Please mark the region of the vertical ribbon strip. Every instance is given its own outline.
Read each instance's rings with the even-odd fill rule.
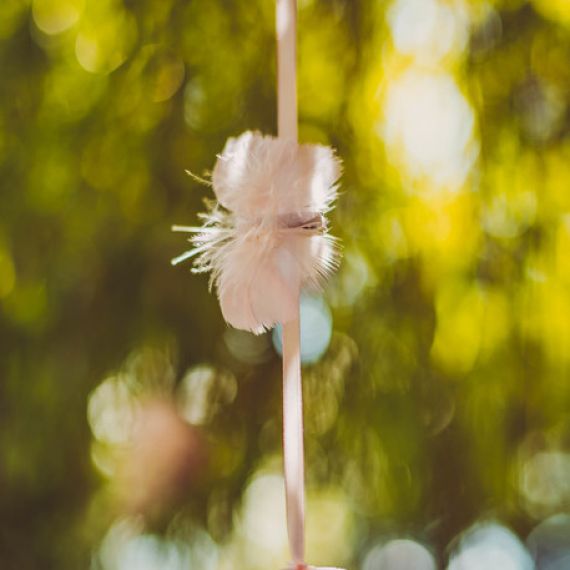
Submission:
[[[202,226],[173,226],[174,231],[189,233],[191,248],[171,261],[174,265],[193,258],[192,271],[196,273],[210,273],[210,286],[215,285],[222,313],[227,323],[236,328],[261,334],[281,322],[283,327],[283,445],[287,523],[293,570],[309,570],[305,562],[303,417],[300,350],[300,292],[302,287],[319,291],[325,279],[337,268],[339,254],[336,239],[328,233],[326,213],[331,210],[337,195],[337,186],[341,168],[340,161],[331,147],[298,143],[296,77],[296,0],[276,0],[277,53],[278,57],[278,138],[248,131],[235,138],[229,138],[213,169],[211,183],[217,201],[207,203],[208,211],[199,214]]]
[[[300,328],[299,309],[296,318],[283,324],[283,447],[287,524],[290,548],[293,564],[296,569],[304,568],[304,460],[302,395],[300,349]],[[296,29],[297,11],[296,0],[277,0],[276,12],[278,91],[278,134],[280,138],[291,139],[297,142],[298,134],[297,117],[296,56]]]
[[[297,297],[297,313],[295,318],[283,324],[283,446],[287,524],[290,548],[294,570],[307,570],[311,568],[305,564],[305,539],[304,518],[305,504],[302,383],[301,378],[299,291]],[[297,107],[296,45],[297,0],[277,0],[276,10],[278,98],[278,137],[298,142]],[[340,570],[335,568],[322,568],[319,570]]]

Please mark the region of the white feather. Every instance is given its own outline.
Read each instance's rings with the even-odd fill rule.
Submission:
[[[336,183],[340,175],[340,162],[331,149],[320,145],[301,144],[252,132],[247,132],[236,138],[230,138],[216,161],[212,176],[213,189],[218,203],[208,205],[209,211],[199,216],[205,221],[202,227],[174,226],[175,231],[191,232],[193,248],[174,259],[173,264],[195,256],[193,272],[211,272],[211,284],[215,284],[224,318],[232,326],[259,334],[278,323],[292,320],[297,314],[299,290],[304,287],[316,289],[337,265],[338,251],[335,238],[328,236],[324,214],[330,210],[337,195]]]

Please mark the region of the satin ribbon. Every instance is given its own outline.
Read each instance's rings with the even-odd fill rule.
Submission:
[[[304,459],[302,397],[300,350],[300,322],[298,314],[295,319],[283,324],[283,447],[287,524],[292,565],[295,570],[303,570],[307,568],[304,562]],[[298,140],[296,78],[296,0],[277,0],[276,15],[278,86],[278,136]]]
[[[342,570],[335,568],[318,568],[305,564],[305,539],[304,524],[305,514],[303,419],[300,345],[300,321],[298,313],[296,319],[283,324],[283,448],[287,521],[289,542],[292,562],[289,570]],[[298,140],[297,111],[296,40],[297,0],[277,0],[276,15],[278,85],[278,137]],[[319,231],[321,220],[311,219],[306,229]]]

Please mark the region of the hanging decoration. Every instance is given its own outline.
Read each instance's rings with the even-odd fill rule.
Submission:
[[[337,196],[337,181],[340,175],[340,162],[330,147],[298,143],[296,80],[296,0],[277,0],[278,112],[278,138],[249,131],[228,140],[217,160],[212,175],[212,185],[216,199],[201,216],[203,226],[174,226],[173,231],[190,232],[192,248],[173,260],[173,265],[193,257],[193,272],[211,272],[210,284],[215,286],[224,318],[231,326],[259,334],[281,322],[283,328],[283,445],[288,534],[292,560],[290,570],[307,570],[314,567],[305,564],[304,514],[304,466],[299,306],[300,291],[305,288],[318,289],[338,264],[336,240],[328,234],[326,216]]]
[[[303,288],[318,289],[323,280],[336,266],[337,260],[334,239],[328,234],[325,215],[336,197],[335,183],[339,175],[339,165],[330,148],[316,145],[303,144],[250,132],[246,132],[237,138],[230,138],[217,160],[212,176],[212,186],[217,199],[206,213],[199,215],[205,221],[202,227],[173,226],[176,231],[186,231],[194,234],[190,240],[194,247],[172,262],[176,263],[195,256],[193,272],[211,272],[211,283],[215,284],[224,318],[233,327],[260,334],[280,323],[294,320],[298,309],[298,292]]]

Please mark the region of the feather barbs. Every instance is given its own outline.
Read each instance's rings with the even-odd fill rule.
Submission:
[[[209,210],[199,215],[203,222],[203,226],[174,226],[172,230],[191,233],[191,249],[171,261],[173,265],[194,257],[193,272],[211,272],[211,285],[215,284],[224,319],[232,326],[259,334],[279,323],[294,319],[297,312],[299,291],[303,288],[318,289],[338,264],[338,248],[336,239],[329,235],[325,214],[330,210],[337,195],[337,181],[340,175],[340,162],[331,149],[322,145],[298,144],[294,141],[247,132],[236,138],[230,138],[217,159],[212,175],[212,184],[217,202],[207,204]]]

